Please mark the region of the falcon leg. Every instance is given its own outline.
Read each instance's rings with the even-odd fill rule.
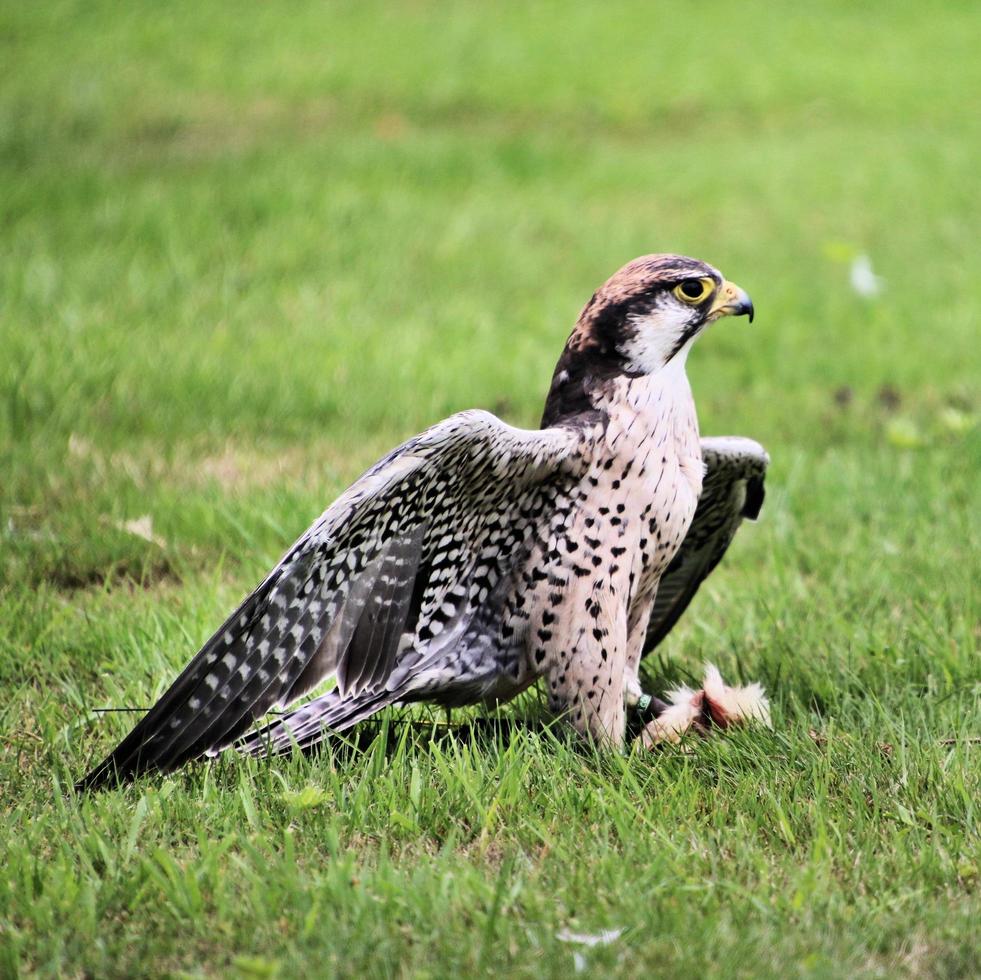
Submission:
[[[553,646],[547,661],[548,696],[551,709],[565,717],[579,733],[598,744],[618,748],[624,744],[626,723],[625,696],[626,612],[616,602],[614,595],[599,599],[600,612],[585,626],[576,628],[568,644]],[[604,608],[612,612],[613,616],[603,616]]]
[[[636,615],[631,615],[627,641],[625,676],[625,686],[626,704],[630,706],[636,705],[644,695],[639,677],[639,666],[642,654],[653,603],[652,601],[643,612]]]

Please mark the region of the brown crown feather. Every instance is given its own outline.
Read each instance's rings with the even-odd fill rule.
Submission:
[[[685,279],[709,276],[718,280],[717,270],[698,260],[672,254],[651,254],[634,259],[611,276],[592,296],[582,310],[555,368],[541,424],[546,427],[568,417],[596,409],[596,396],[613,377],[632,374],[618,348],[636,329],[628,319],[628,314],[639,312],[639,307],[654,305],[654,293]]]

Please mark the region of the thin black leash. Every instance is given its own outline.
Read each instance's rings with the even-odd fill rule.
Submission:
[[[147,712],[151,710],[149,707],[103,707],[90,709],[94,713],[108,713]],[[271,711],[267,714],[281,715],[287,713],[282,711]]]
[[[645,695],[633,708],[630,727],[637,726],[641,728],[664,712],[669,706],[658,698]],[[444,728],[448,730],[460,729],[468,726],[467,722],[460,723],[440,722],[395,716],[390,719],[401,724],[407,724],[421,728]],[[125,713],[150,712],[150,707],[128,706],[126,707],[104,707],[90,709],[94,713]],[[266,714],[281,716],[290,712],[281,710],[271,710]]]

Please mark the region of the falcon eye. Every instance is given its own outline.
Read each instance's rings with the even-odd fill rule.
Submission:
[[[708,277],[700,279],[691,279],[685,280],[673,289],[675,296],[688,304],[696,304],[704,300],[714,288],[714,281]]]

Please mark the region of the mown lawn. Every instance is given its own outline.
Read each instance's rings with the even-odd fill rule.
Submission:
[[[977,976],[981,913],[980,392],[978,365],[981,90],[977,4],[557,3],[88,3],[0,4],[0,975],[460,976]],[[689,363],[705,433],[744,433],[764,441],[773,458],[763,521],[748,527],[651,667],[657,685],[689,677],[710,657],[730,676],[764,680],[774,699],[775,726],[652,756],[589,757],[546,734],[440,741],[396,723],[368,752],[259,764],[229,760],[83,799],[70,786],[135,720],[94,709],[150,704],[226,612],[336,493],[392,444],[451,412],[476,405],[534,426],[554,361],[582,302],[609,273],[637,253],[676,250],[711,260],[754,295],[757,323],[726,322],[704,339]],[[878,296],[861,297],[850,284],[850,262],[864,252],[883,281]],[[595,947],[570,942],[565,932],[609,935]]]

